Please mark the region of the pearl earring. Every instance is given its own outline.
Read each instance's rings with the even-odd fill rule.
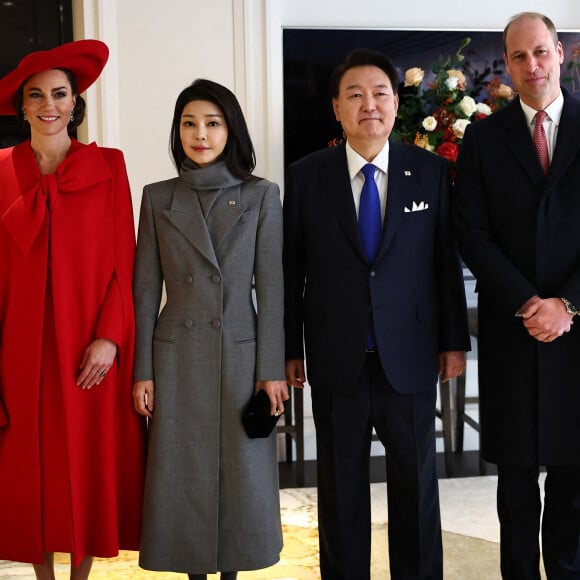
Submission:
[[[25,111],[23,107],[22,109],[22,113],[23,119],[26,123],[28,120],[28,119]]]
[[[71,110],[70,117],[70,123],[74,122],[74,110]]]

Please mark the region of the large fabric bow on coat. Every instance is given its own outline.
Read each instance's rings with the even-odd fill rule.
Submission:
[[[13,148],[12,162],[6,170],[13,173],[12,180],[20,192],[9,205],[1,217],[3,224],[23,255],[27,255],[39,233],[48,214],[47,199],[55,199],[58,194],[66,194],[84,190],[100,182],[112,179],[110,170],[103,156],[95,152],[98,148],[95,143],[80,147],[74,141],[71,150],[54,174],[40,175],[30,144]]]

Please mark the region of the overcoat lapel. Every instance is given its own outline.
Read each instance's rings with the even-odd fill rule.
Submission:
[[[548,180],[551,181],[563,175],[566,170],[572,161],[577,158],[580,145],[580,140],[578,137],[580,130],[580,103],[572,97],[562,88],[565,100],[558,131],[556,146],[548,175]]]
[[[241,184],[220,191],[207,217],[207,226],[216,252],[222,242],[231,230],[240,219],[243,213],[241,205]]]
[[[526,119],[518,99],[509,104],[503,122],[503,128],[507,133],[506,137],[502,139],[511,150],[514,158],[524,172],[528,174],[538,185],[545,181],[545,176],[542,169],[535,146],[531,137],[529,128],[526,123]]]
[[[171,208],[163,212],[172,225],[208,260],[214,265],[219,268],[218,262],[216,256],[203,213],[201,206],[194,191],[189,187],[180,179],[178,179],[175,188]]]
[[[544,176],[533,141],[530,137],[530,132],[518,99],[508,106],[503,125],[508,134],[505,141],[512,151],[514,157],[526,173],[538,184],[545,182],[544,191],[549,191],[552,182],[563,174],[576,155],[580,145],[578,138],[578,132],[580,128],[580,104],[576,103],[566,90],[562,89],[565,101],[561,119],[559,126],[556,147],[547,177]],[[530,163],[531,158],[538,162]]]

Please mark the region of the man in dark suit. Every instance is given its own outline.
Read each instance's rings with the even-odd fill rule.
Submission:
[[[542,506],[538,484],[539,466],[547,466],[542,534],[543,562],[549,579],[580,579],[580,324],[572,327],[580,295],[580,103],[559,86],[560,65],[565,57],[553,23],[540,13],[523,13],[512,18],[504,32],[504,60],[519,98],[500,111],[468,128],[459,156],[455,205],[460,251],[477,279],[479,318],[479,366],[480,410],[483,457],[498,466],[498,512],[501,530],[501,567],[503,579],[539,579],[539,537]]]
[[[369,456],[373,426],[386,451],[391,578],[396,579],[442,579],[441,533],[435,459],[435,404],[438,373],[445,381],[462,373],[469,344],[462,273],[451,230],[449,169],[446,161],[418,147],[388,141],[397,113],[397,74],[391,62],[379,52],[362,49],[351,53],[330,79],[334,111],[346,137],[346,143],[307,156],[289,167],[284,206],[285,221],[286,373],[288,383],[299,388],[305,383],[304,344],[317,438],[318,491],[321,577],[325,580],[368,580],[370,576],[370,509]],[[374,242],[368,239],[374,222],[378,222]],[[374,196],[375,207],[366,203]]]

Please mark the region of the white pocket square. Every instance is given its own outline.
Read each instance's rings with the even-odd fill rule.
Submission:
[[[407,213],[421,211],[427,210],[429,207],[428,203],[426,203],[423,201],[419,202],[418,204],[414,201],[413,201],[411,209],[405,206],[404,208],[404,212]]]

